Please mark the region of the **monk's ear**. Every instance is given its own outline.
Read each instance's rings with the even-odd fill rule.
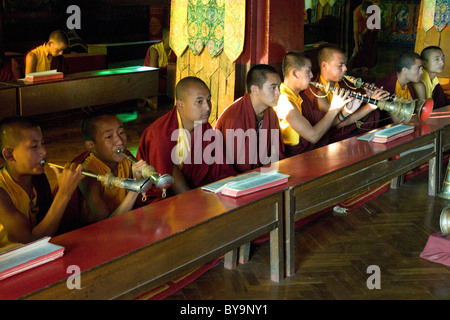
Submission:
[[[182,111],[183,109],[183,101],[179,99],[177,101],[176,99],[176,104],[177,110]]]
[[[95,143],[91,140],[87,140],[86,142],[85,140],[85,145],[88,151],[90,152],[94,152],[96,150]]]
[[[256,85],[251,85],[250,90],[251,93],[254,94],[258,94],[259,92],[259,87]]]
[[[14,149],[12,148],[5,147],[2,151],[2,155],[5,160],[8,161],[13,161],[15,160],[13,154]]]

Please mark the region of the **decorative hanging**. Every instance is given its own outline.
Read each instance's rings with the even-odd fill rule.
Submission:
[[[450,5],[449,0],[436,0],[435,7],[434,20],[434,24],[437,30],[437,31],[441,32],[450,21]],[[425,3],[427,2],[426,0]]]
[[[243,50],[245,37],[245,0],[227,0],[225,8],[225,16],[224,47],[224,51],[230,61],[234,62],[241,54]]]
[[[171,48],[178,58],[180,57],[188,46],[189,43],[187,29],[187,6],[185,0],[172,0],[171,4],[170,25],[170,39],[169,43]]]
[[[225,50],[227,56],[231,61],[235,61],[243,51],[245,32],[245,0],[232,0],[228,1],[222,0],[172,0],[171,17],[171,33],[170,46],[179,57],[188,46],[193,55],[199,55],[206,47],[211,57],[215,57]]]
[[[428,1],[424,1],[423,4],[423,9],[422,22],[424,30],[427,31],[432,28],[434,24],[435,8],[436,0],[430,0]]]

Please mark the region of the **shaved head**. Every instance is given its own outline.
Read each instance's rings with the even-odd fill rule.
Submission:
[[[39,128],[39,125],[32,120],[28,118],[21,116],[12,116],[2,120],[0,123],[0,147],[2,151],[5,148],[13,148],[17,146],[23,137],[23,131],[31,129]]]
[[[318,54],[318,59],[319,67],[322,63],[323,62],[330,62],[331,59],[332,61],[333,55],[333,54],[337,53],[340,54],[345,55],[344,51],[341,49],[337,47],[331,46],[326,46],[321,49],[320,50]]]
[[[176,100],[184,100],[189,90],[192,86],[198,86],[207,88],[209,90],[207,86],[204,81],[196,77],[190,76],[180,80],[177,85],[175,90]]]
[[[66,45],[67,46],[69,45],[69,41],[68,37],[66,33],[60,30],[56,30],[51,33],[49,37],[49,41],[52,41],[56,43],[61,43]]]

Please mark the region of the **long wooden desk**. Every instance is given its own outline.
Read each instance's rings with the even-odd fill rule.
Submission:
[[[390,180],[424,163],[429,162],[429,195],[436,195],[439,183],[439,171],[440,139],[442,131],[447,130],[450,119],[445,119],[439,122],[421,123],[409,123],[415,125],[414,133],[385,144],[357,140],[356,137],[348,139],[280,161],[279,172],[289,174],[288,188],[285,192],[285,220],[286,276],[291,276],[295,274],[295,255],[294,226],[295,222],[319,211],[330,207],[353,196],[369,190],[382,183]]]
[[[7,84],[0,84],[0,102],[1,106],[0,111],[0,119],[2,119],[9,116],[15,115],[17,111],[17,95],[16,97],[17,91],[17,86],[12,84],[11,85]]]
[[[111,63],[128,60],[137,60],[139,59],[144,60],[146,54],[149,47],[154,44],[159,42],[162,40],[153,40],[149,41],[128,42],[118,43],[92,44],[88,44],[88,53],[97,54],[102,54],[106,55],[106,60],[108,64],[110,67]]]
[[[61,258],[4,280],[0,284],[0,299],[98,299],[133,298],[170,280],[225,254],[231,250],[270,232],[271,252],[271,272],[273,281],[281,279],[284,271],[283,224],[282,199],[284,186],[235,199],[204,192],[199,189],[192,190],[187,192],[53,238],[51,242],[66,247],[65,255]],[[67,267],[75,265],[81,269],[81,289],[68,289],[66,279],[72,274],[67,272]]]
[[[150,96],[157,95],[158,91],[158,79],[159,69],[155,68],[137,66],[135,67],[128,67],[68,74],[63,79],[59,80],[36,82],[26,82],[18,83],[18,110],[20,115],[30,116],[85,107],[114,103]]]

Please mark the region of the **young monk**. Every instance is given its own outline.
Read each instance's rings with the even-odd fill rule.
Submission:
[[[376,105],[364,103],[360,100],[354,99],[346,108],[342,110],[340,119],[345,123],[345,126],[335,128],[327,133],[330,143],[344,139],[369,131],[378,127],[379,116],[379,112]],[[320,49],[318,56],[318,60],[320,72],[316,77],[314,81],[319,82],[325,85],[330,84],[335,87],[349,89],[356,91],[350,87],[344,79],[347,69],[347,60],[344,52],[341,48],[333,46],[326,46]],[[312,88],[305,91],[306,95],[313,103],[315,107],[324,112],[328,112],[333,96],[333,92],[324,93],[320,89]],[[372,93],[371,97],[377,99],[384,99],[389,95],[383,90],[377,90]]]
[[[397,97],[407,99],[425,99],[425,94],[419,94],[414,90],[413,83],[419,82],[422,74],[422,65],[423,63],[421,57],[417,53],[408,51],[401,54],[397,60],[396,69],[391,73],[385,77],[377,80],[375,85],[378,87],[382,87],[391,94],[395,94]],[[392,123],[396,123],[402,121],[397,117],[387,112],[386,110],[381,113],[381,120],[380,125],[384,125]]]
[[[246,81],[247,85],[247,93],[227,107],[219,117],[214,128],[222,132],[227,160],[228,163],[232,162],[234,169],[238,172],[243,172],[257,168],[267,164],[275,162],[285,157],[284,143],[280,133],[278,117],[272,107],[277,105],[280,93],[280,88],[281,78],[272,66],[260,64],[252,67],[248,72]]]
[[[338,88],[335,89],[329,110],[326,113],[316,109],[304,95],[304,90],[308,89],[310,81],[313,76],[311,70],[311,60],[304,54],[298,51],[291,51],[286,54],[282,63],[282,69],[284,80],[280,87],[281,94],[277,105],[275,109],[280,121],[280,127],[285,145],[287,156],[291,156],[326,144],[326,139],[322,139],[330,128],[334,126],[343,126],[340,113],[342,109],[350,100],[348,99],[349,92],[346,93]]]
[[[41,162],[46,157],[46,151],[43,145],[43,137],[40,127],[28,118],[17,116],[13,116],[0,121],[0,143],[5,166],[0,170],[0,249],[18,243],[27,243],[46,236],[51,236],[56,233],[62,216],[69,201],[78,184],[84,177],[81,173],[81,165],[71,164],[66,164],[62,172],[56,168],[52,167],[56,175],[59,188],[53,199],[49,184]]]
[[[29,73],[46,71],[56,69],[61,72],[67,72],[62,53],[69,47],[69,41],[67,36],[62,30],[56,30],[51,33],[47,42],[28,52],[25,59],[25,76]]]
[[[82,161],[83,170],[100,175],[104,175],[110,172],[116,177],[142,179],[142,170],[146,165],[145,161],[140,161],[134,164],[122,155],[116,152],[119,147],[126,151],[127,145],[127,136],[122,121],[114,114],[107,111],[101,111],[92,114],[85,118],[82,124],[82,131],[87,151],[87,156]],[[104,184],[92,178],[88,178],[80,181],[79,188],[84,199],[85,206],[82,210],[84,223],[92,223],[98,221],[132,210],[136,200],[139,194],[135,192],[113,186],[106,187]]]
[[[442,87],[439,82],[437,75],[443,71],[445,66],[445,57],[442,49],[436,46],[429,46],[422,50],[421,55],[423,66],[422,70],[423,72],[421,76],[420,81],[416,83],[412,83],[414,89],[418,94],[419,96],[423,96],[427,99],[432,98],[434,102],[434,108],[439,108],[445,106],[450,105],[450,99],[447,99]]]
[[[205,150],[209,147],[213,143],[218,143],[214,138],[210,140],[202,138],[204,133],[214,133],[208,121],[211,110],[211,96],[209,88],[202,80],[196,77],[185,77],[178,82],[175,91],[176,96],[175,106],[171,111],[158,119],[145,129],[141,137],[137,154],[137,159],[142,159],[154,167],[159,174],[170,174],[174,180],[168,195],[177,194],[190,190],[235,174],[231,167],[226,164],[220,151],[220,143],[217,144],[216,152],[213,159],[205,157]],[[147,202],[160,200],[162,195],[160,189],[152,188],[147,194]]]

